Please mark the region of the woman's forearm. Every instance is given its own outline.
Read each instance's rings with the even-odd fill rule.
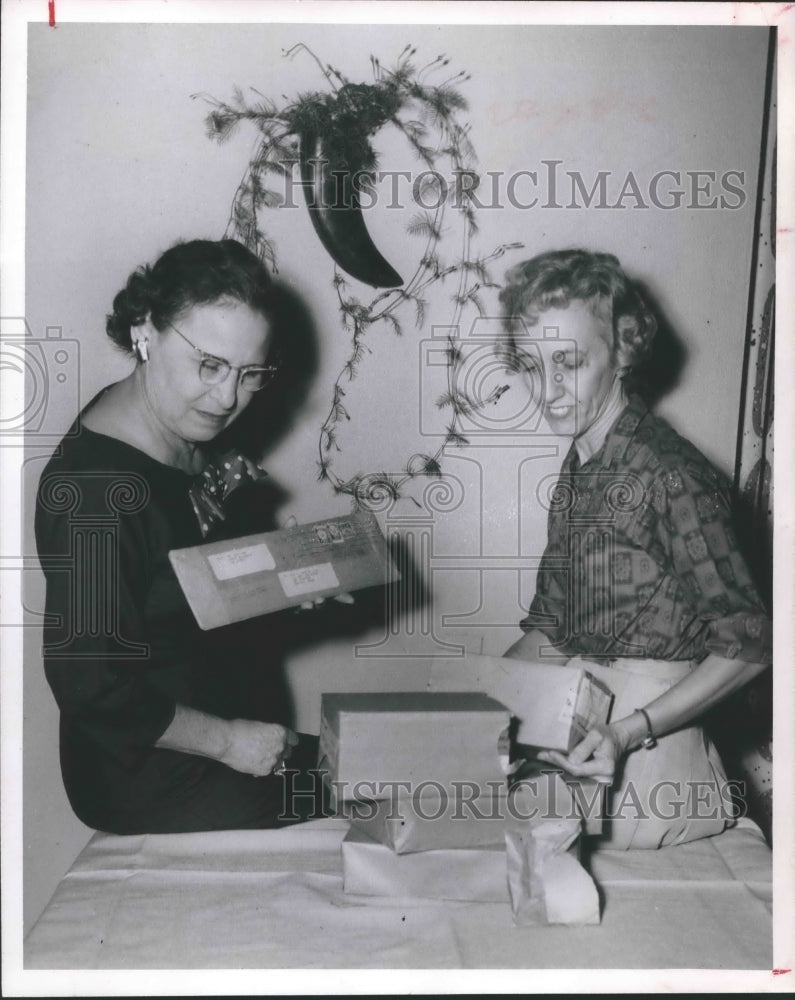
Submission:
[[[557,652],[547,635],[539,629],[534,628],[524,634],[504,653],[504,657],[532,662],[567,663],[569,655]]]
[[[224,719],[178,704],[172,721],[155,745],[160,748],[175,750],[219,760],[223,757],[229,746],[229,722]]]
[[[656,738],[683,726],[710,709],[750,681],[765,669],[765,665],[721,657],[711,653],[685,677],[658,698],[646,705],[639,705],[648,715]],[[627,749],[636,749],[648,733],[647,723],[642,713],[636,711],[629,715],[610,724],[612,729],[617,730],[625,740]]]
[[[278,763],[288,759],[293,747],[298,743],[298,737],[293,731],[280,724],[246,719],[226,720],[195,709],[178,705],[172,722],[156,743],[156,747],[179,751],[213,759],[239,772],[256,776],[270,775]]]

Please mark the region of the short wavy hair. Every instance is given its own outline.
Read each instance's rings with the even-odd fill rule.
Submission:
[[[610,254],[577,249],[566,249],[540,254],[509,269],[499,298],[503,312],[503,325],[512,345],[514,334],[523,328],[522,319],[531,326],[538,322],[540,313],[551,308],[566,308],[572,300],[586,302],[611,325],[613,334],[612,355],[614,360],[622,350],[627,368],[635,369],[649,356],[658,322],[647,306],[637,287],[623,271],[617,258]]]
[[[257,256],[236,240],[226,239],[220,241],[198,240],[178,243],[163,253],[154,264],[141,266],[129,276],[126,286],[114,297],[112,313],[106,317],[106,332],[115,344],[128,353],[132,352],[131,328],[150,318],[156,329],[161,332],[191,307],[231,299],[246,305],[269,320],[273,305],[273,286],[266,267]]]

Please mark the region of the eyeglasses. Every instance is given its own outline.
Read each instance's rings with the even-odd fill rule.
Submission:
[[[200,356],[199,367],[199,376],[203,383],[210,385],[218,385],[225,381],[231,371],[239,372],[239,386],[247,392],[257,392],[273,381],[278,371],[277,366],[236,366],[232,365],[224,359],[211,355],[195,345],[176,327],[170,323],[166,324],[175,332]]]

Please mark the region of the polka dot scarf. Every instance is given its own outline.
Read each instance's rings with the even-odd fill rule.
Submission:
[[[209,464],[194,481],[189,490],[189,495],[203,537],[207,537],[215,523],[227,519],[222,504],[238,487],[255,481],[249,472],[243,455],[233,450],[225,453]]]

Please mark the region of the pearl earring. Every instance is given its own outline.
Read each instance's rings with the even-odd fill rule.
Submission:
[[[142,362],[146,362],[149,360],[148,353],[148,342],[144,339],[140,339],[135,342],[135,348]]]

